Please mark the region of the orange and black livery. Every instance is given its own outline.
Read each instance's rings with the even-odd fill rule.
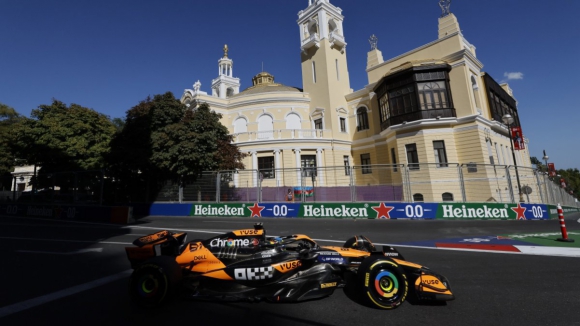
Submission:
[[[148,308],[161,304],[173,295],[181,295],[191,299],[205,300],[295,302],[321,298],[331,295],[338,288],[348,288],[357,293],[356,297],[363,303],[382,309],[395,309],[406,300],[425,301],[448,301],[454,299],[448,279],[426,267],[407,261],[394,247],[384,246],[380,252],[365,236],[356,236],[347,240],[342,247],[334,246],[320,246],[308,236],[299,234],[280,237],[268,237],[262,224],[258,223],[251,229],[236,230],[203,240],[186,241],[187,234],[162,231],[139,238],[133,242],[134,246],[125,249],[133,270],[130,281],[130,293],[135,302]]]

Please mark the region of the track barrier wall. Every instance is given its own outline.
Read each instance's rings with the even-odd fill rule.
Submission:
[[[411,203],[389,202],[347,203],[288,203],[284,202],[276,203],[200,203],[178,204],[152,204],[149,215],[164,216],[227,217],[254,218],[306,218],[389,219],[441,219],[458,220],[479,219],[502,220],[545,220],[558,218],[557,207],[552,205],[519,203],[515,204],[491,203]],[[570,212],[580,212],[578,208],[566,206],[565,211]]]
[[[141,211],[139,215],[162,216],[222,217],[245,218],[324,218],[347,219],[405,219],[432,220],[436,219],[459,220],[481,219],[498,220],[539,220],[558,219],[557,207],[553,205],[520,203],[515,204],[493,203],[416,203],[392,202],[338,203],[334,202],[324,203],[290,203],[286,202],[270,203],[255,203],[160,203],[152,204],[147,207],[117,206],[113,207],[91,206],[70,206],[14,204],[0,204],[0,215],[19,217],[30,217],[77,221],[122,224],[129,224],[134,222],[134,210]],[[563,213],[579,213],[580,209],[573,207],[562,207]]]
[[[111,207],[99,206],[73,206],[51,205],[44,205],[40,204],[36,205],[26,204],[0,204],[0,215],[18,217],[31,217],[61,220],[105,223],[120,224],[124,225],[134,222],[133,211],[133,207],[129,206],[115,206]]]

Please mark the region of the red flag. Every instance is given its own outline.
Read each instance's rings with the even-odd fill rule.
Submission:
[[[522,133],[521,127],[511,127],[511,134],[514,146],[514,150],[523,150],[525,149],[525,145]]]

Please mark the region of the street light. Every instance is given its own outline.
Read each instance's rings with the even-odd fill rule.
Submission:
[[[510,139],[511,150],[514,164],[515,165],[515,169],[518,187],[519,195],[519,201],[521,202],[525,202],[523,196],[519,175],[518,168],[516,161],[514,148],[512,135],[511,134],[511,125],[514,121],[513,117],[509,114],[507,114],[502,117],[503,122],[507,125],[508,129],[508,136]]]
[[[544,153],[543,160],[545,161],[547,173],[548,172],[549,174],[548,163],[549,156],[547,155],[545,150],[543,150],[543,155]]]

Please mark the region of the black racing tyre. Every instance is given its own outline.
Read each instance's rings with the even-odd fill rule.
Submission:
[[[150,259],[139,266],[134,270],[131,276],[129,287],[129,293],[134,302],[143,307],[148,308],[152,308],[161,305],[173,292],[181,277],[181,271],[179,266],[173,257],[161,256]]]
[[[408,291],[408,284],[406,276],[397,263],[390,259],[383,256],[377,256],[373,255],[364,259],[359,268],[357,274],[357,280],[363,301],[370,306],[382,309],[394,309],[401,305],[407,297]]]

